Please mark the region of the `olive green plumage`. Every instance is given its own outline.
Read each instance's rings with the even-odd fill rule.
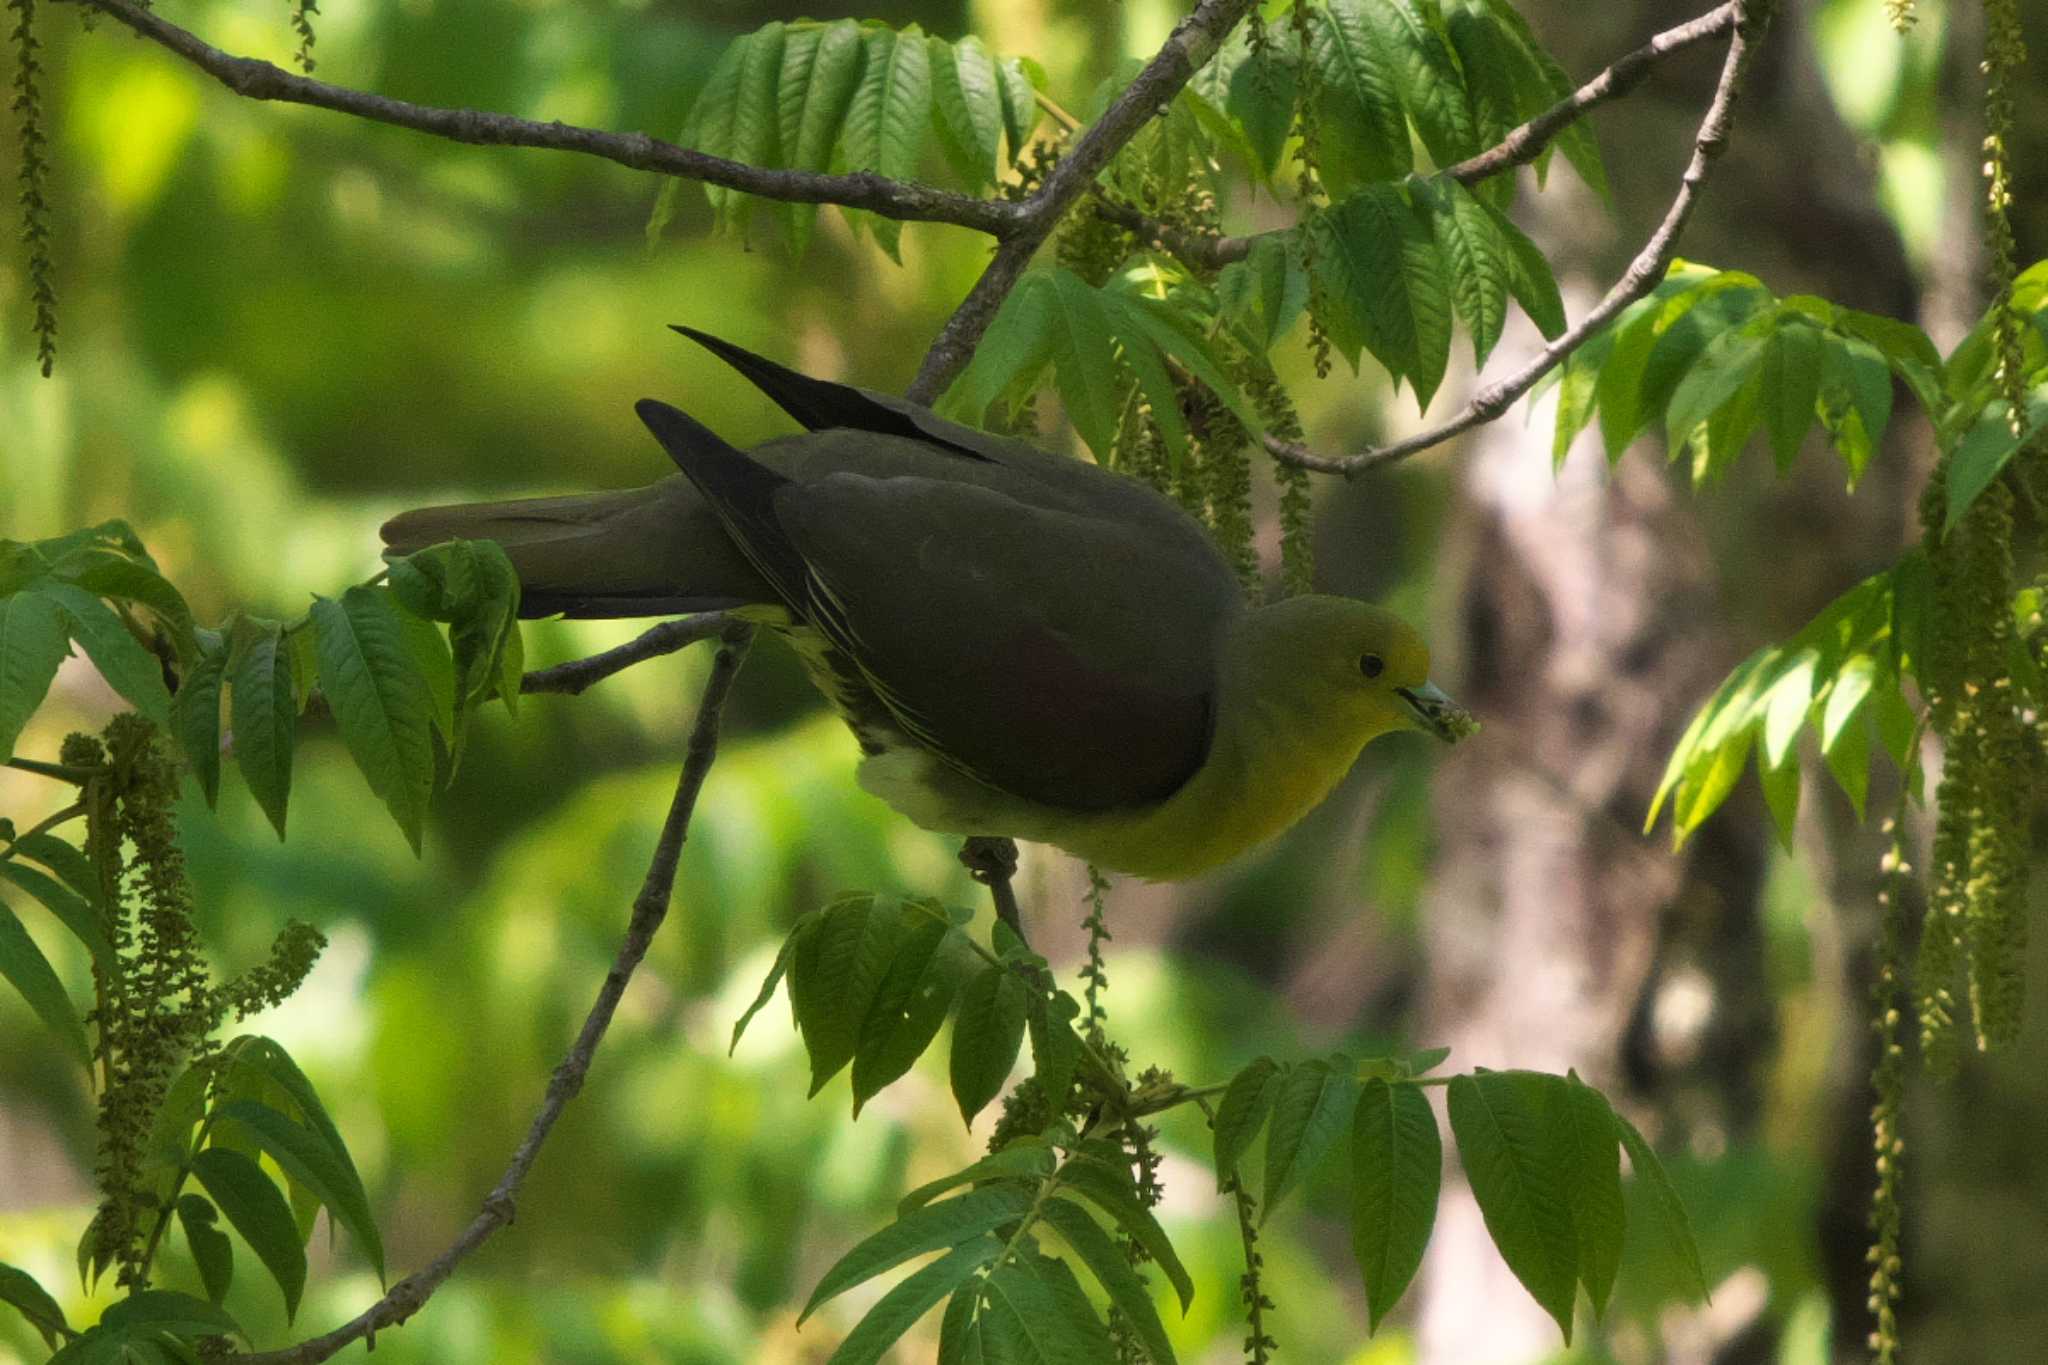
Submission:
[[[862,784],[928,829],[1048,841],[1106,867],[1161,879],[1193,874],[1279,832],[1325,796],[1369,739],[1394,728],[1424,728],[1452,738],[1452,712],[1426,680],[1428,652],[1411,628],[1388,612],[1346,599],[1309,596],[1254,608],[1204,529],[1173,503],[1134,479],[950,422],[906,400],[802,376],[715,338],[678,328],[719,354],[810,430],[740,452],[676,409],[644,399],[637,411],[683,472],[641,490],[410,511],[383,528],[392,554],[455,537],[498,539],[522,576],[524,615],[617,616],[735,608],[784,632],[863,745]]]

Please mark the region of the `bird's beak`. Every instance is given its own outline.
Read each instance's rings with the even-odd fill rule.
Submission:
[[[1412,711],[1415,726],[1448,743],[1455,743],[1477,731],[1479,722],[1431,682],[1415,688],[1396,688],[1396,692]]]

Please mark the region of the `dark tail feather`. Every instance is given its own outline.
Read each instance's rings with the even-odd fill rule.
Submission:
[[[669,405],[653,399],[641,399],[634,410],[722,522],[731,539],[759,573],[773,586],[785,604],[805,601],[806,566],[773,511],[773,498],[790,481],[731,445],[695,419]]]
[[[735,548],[716,515],[687,480],[673,476],[647,488],[557,497],[434,507],[402,513],[381,528],[388,556],[403,555],[449,539],[491,539],[503,546],[522,583],[521,616],[535,617],[559,614],[580,618],[666,615],[776,601],[775,594]]]

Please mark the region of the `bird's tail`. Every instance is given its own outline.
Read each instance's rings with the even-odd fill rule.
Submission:
[[[388,556],[404,555],[449,539],[490,539],[502,545],[522,581],[521,616],[563,615],[582,618],[660,615],[775,602],[775,593],[737,550],[715,514],[688,480],[678,475],[641,489],[417,509],[395,517],[381,528]]]

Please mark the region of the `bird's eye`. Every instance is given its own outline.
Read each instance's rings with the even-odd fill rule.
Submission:
[[[1380,676],[1386,666],[1380,655],[1368,653],[1361,658],[1359,666],[1362,673],[1367,679],[1374,679]]]

